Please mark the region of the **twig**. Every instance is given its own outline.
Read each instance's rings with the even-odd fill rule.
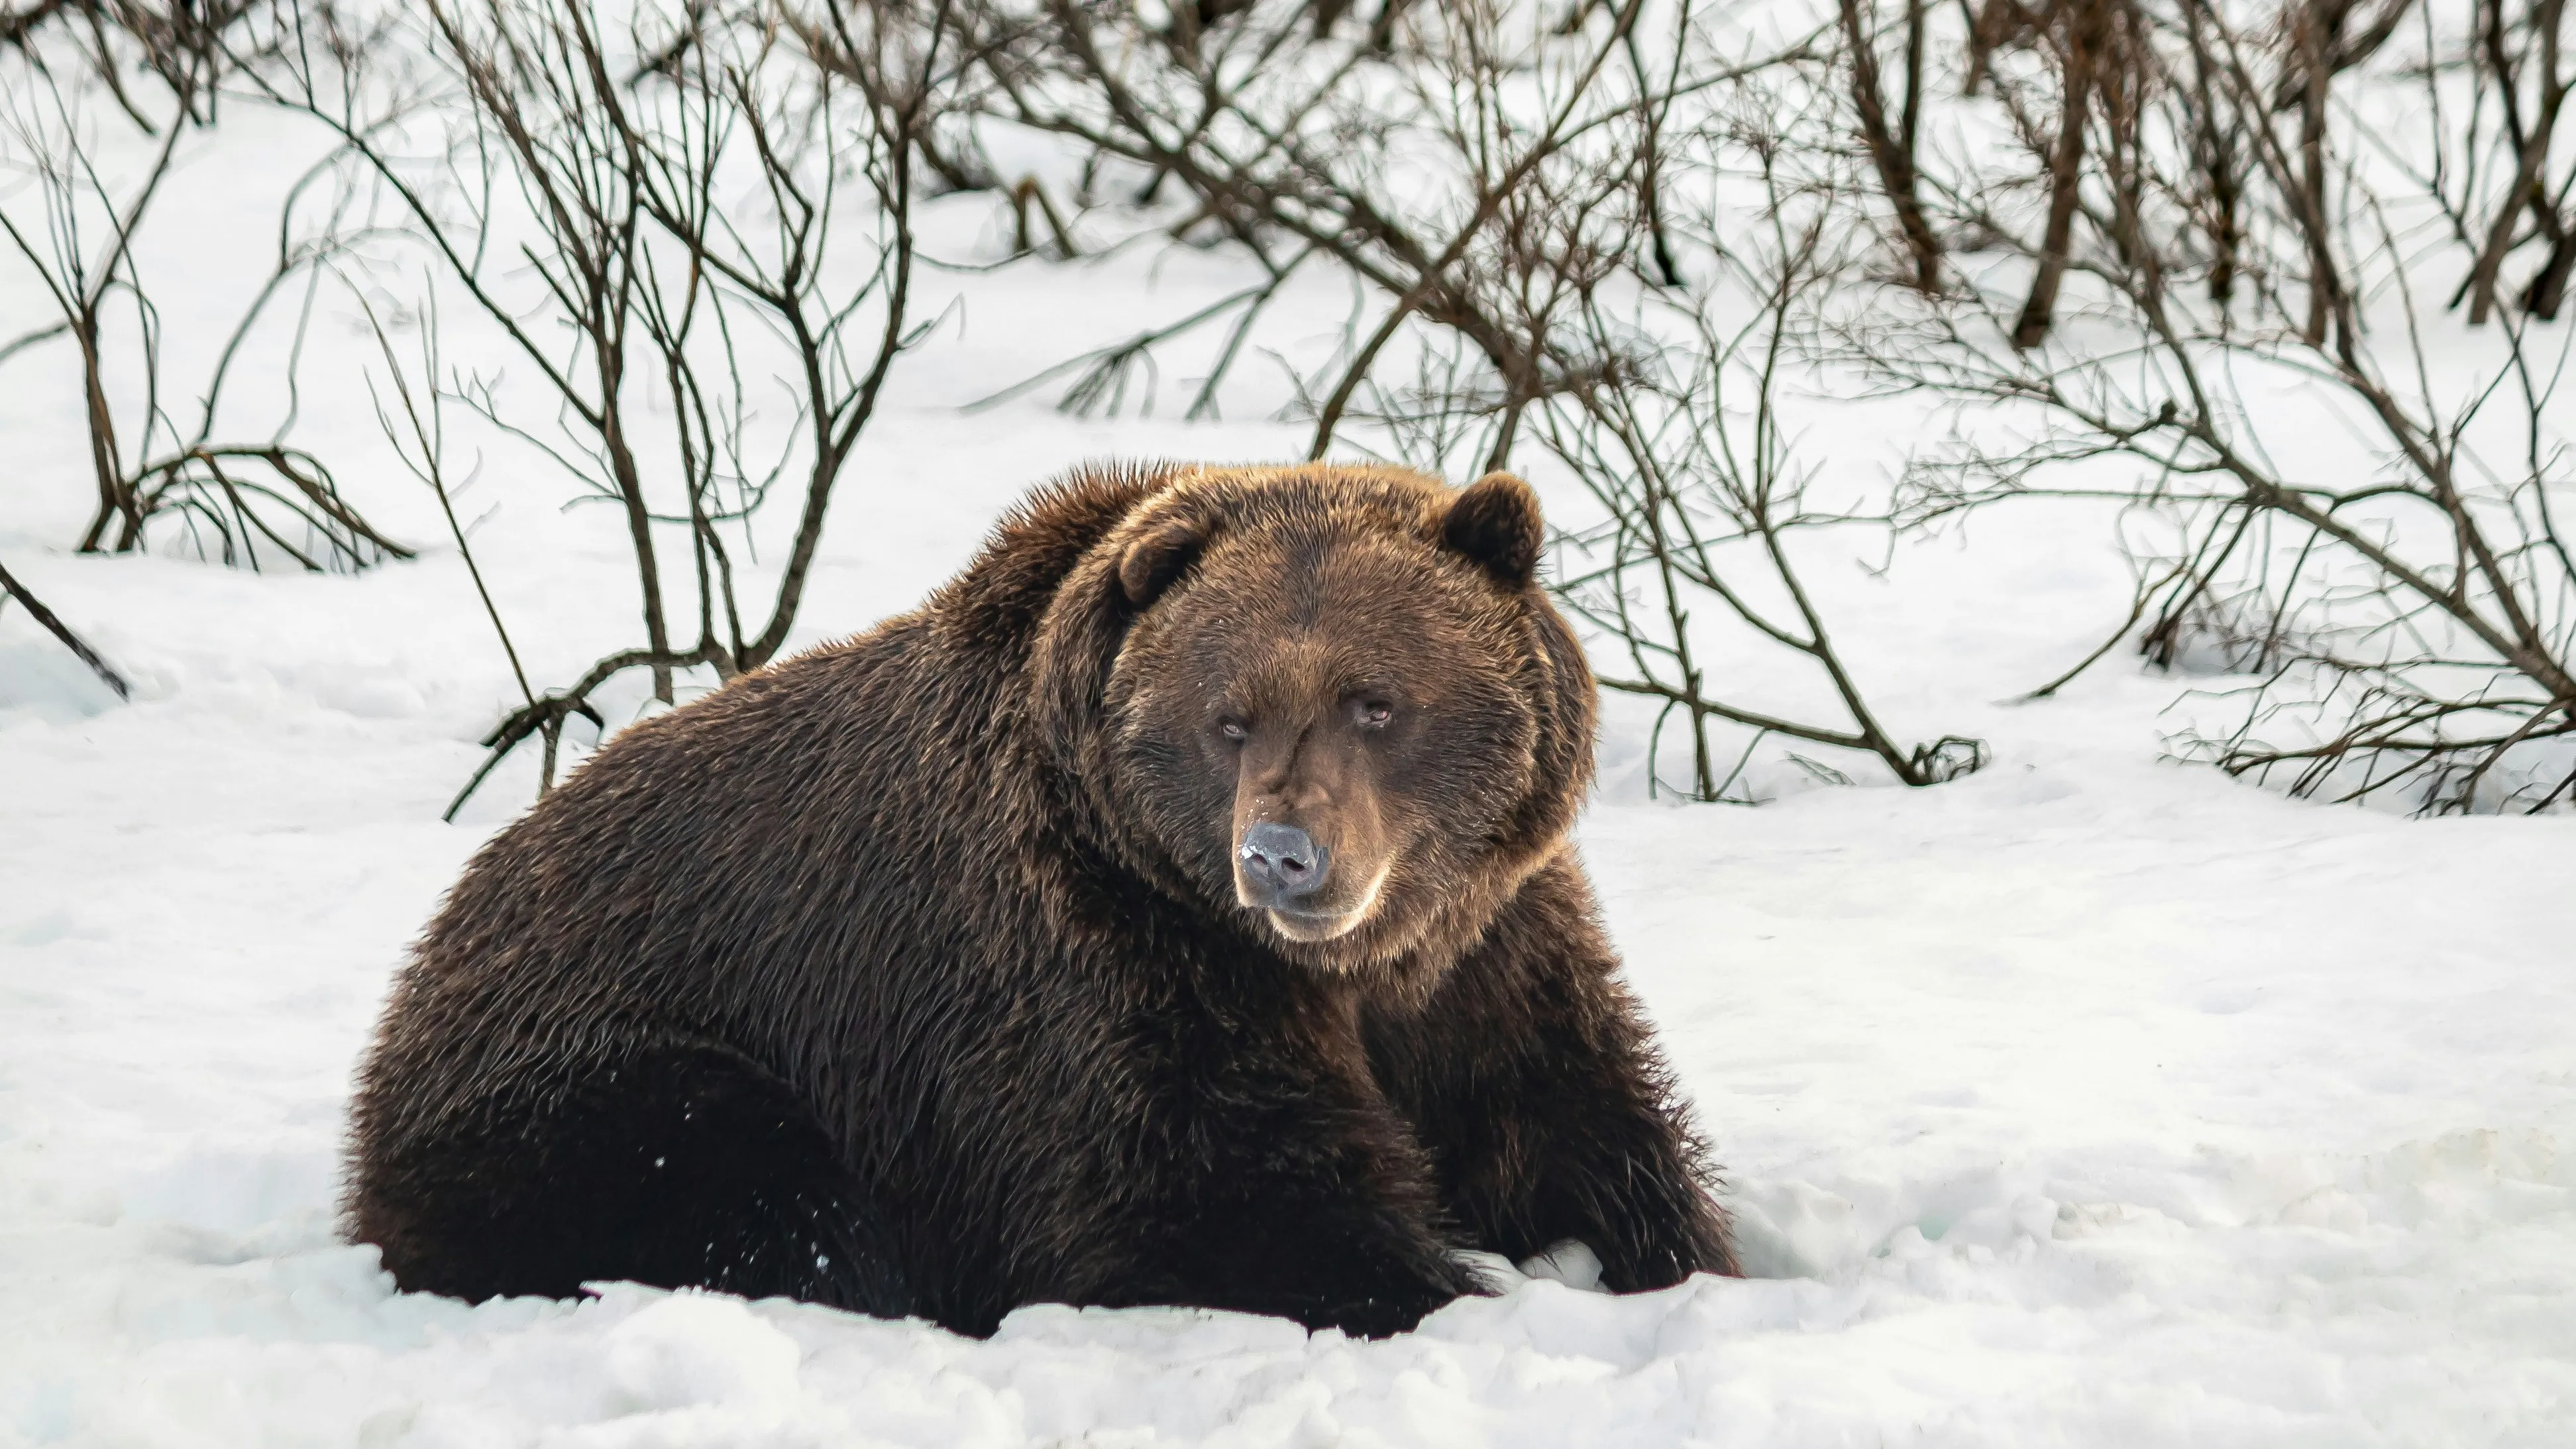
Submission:
[[[132,690],[124,677],[66,625],[40,600],[2,566],[0,566],[0,598],[15,597],[23,604],[37,623],[56,638],[84,663],[123,700],[130,700]]]

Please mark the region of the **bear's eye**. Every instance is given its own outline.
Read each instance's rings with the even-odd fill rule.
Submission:
[[[1393,710],[1391,705],[1382,700],[1362,699],[1353,702],[1352,708],[1356,724],[1362,729],[1380,729],[1387,725],[1392,717]]]
[[[1218,729],[1222,737],[1233,742],[1240,742],[1248,738],[1248,727],[1242,720],[1230,717],[1219,720]]]

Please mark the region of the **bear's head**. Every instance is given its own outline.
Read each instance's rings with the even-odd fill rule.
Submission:
[[[1534,579],[1544,529],[1535,495],[1518,479],[1495,473],[1460,491],[1402,470],[1318,466],[1172,472],[1141,494],[1066,576],[1038,633],[1036,710],[1054,756],[1088,801],[1097,834],[1159,888],[1239,921],[1288,959],[1321,970],[1397,978],[1422,988],[1482,932],[1497,907],[1560,848],[1590,778],[1594,685],[1573,637]]]

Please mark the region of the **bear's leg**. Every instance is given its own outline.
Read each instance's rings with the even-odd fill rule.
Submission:
[[[1250,1081],[1232,1074],[1197,1096],[1200,1104],[1224,1103],[1224,1111],[1196,1123],[1189,1133],[1203,1155],[1195,1183],[1140,1244],[1137,1275],[1108,1301],[1199,1306],[1289,1317],[1307,1325],[1374,1337],[1411,1329],[1425,1314],[1477,1288],[1470,1274],[1451,1255],[1452,1244],[1434,1226],[1441,1207],[1426,1162],[1409,1129],[1368,1083],[1343,1081],[1323,1070],[1298,1082]]]
[[[1449,1255],[1448,1247],[1422,1227],[1353,1199],[1312,1195],[1254,1197],[1233,1193],[1203,1205],[1203,1228],[1182,1235],[1174,1263],[1184,1279],[1177,1291],[1150,1299],[1288,1317],[1315,1329],[1336,1328],[1357,1336],[1379,1337],[1412,1329],[1424,1315],[1477,1288],[1466,1270]],[[1256,1193],[1268,1185],[1245,1183]]]
[[[1669,1286],[1696,1272],[1736,1273],[1722,1212],[1707,1193],[1705,1153],[1595,921],[1580,877],[1562,862],[1539,873],[1474,953],[1457,965],[1422,1013],[1373,1019],[1369,1032],[1372,1066],[1435,1160],[1442,1200],[1479,1247],[1521,1260],[1568,1238],[1582,1240],[1599,1256],[1606,1285],[1622,1293]]]
[[[480,1299],[496,1295],[572,1296],[586,1281],[629,1280],[662,1287],[704,1287],[750,1297],[787,1296],[883,1316],[900,1316],[911,1308],[881,1219],[812,1112],[785,1083],[728,1048],[689,1042],[656,1046],[571,1074],[569,1086],[553,1086],[533,1108],[496,1099],[450,1119],[473,1124],[368,1157],[352,1204],[360,1238],[377,1242],[402,1288]]]

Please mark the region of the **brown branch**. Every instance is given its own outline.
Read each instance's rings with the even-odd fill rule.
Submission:
[[[122,699],[130,699],[131,691],[128,682],[92,648],[59,619],[47,606],[2,566],[0,566],[0,601],[13,597],[20,601],[39,625],[51,634],[85,664]]]

